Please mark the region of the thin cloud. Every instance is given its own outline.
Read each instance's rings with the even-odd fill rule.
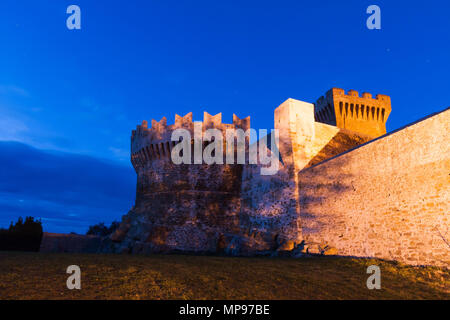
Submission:
[[[29,130],[28,126],[22,121],[5,115],[1,115],[0,120],[0,140],[22,141],[26,141],[26,134]]]
[[[129,151],[130,150],[113,147],[109,147],[109,149],[115,158],[119,160],[128,160],[130,156]]]
[[[30,95],[28,91],[20,87],[13,85],[0,85],[0,94],[3,95],[14,95],[24,97],[29,97]]]
[[[10,221],[15,220],[20,216],[32,216],[43,219],[45,230],[51,232],[68,232],[72,231],[85,232],[89,225],[102,221],[107,223],[118,219],[130,209],[133,204],[136,177],[131,165],[123,165],[92,157],[62,152],[50,151],[43,151],[18,142],[0,142],[0,227],[6,227]]]

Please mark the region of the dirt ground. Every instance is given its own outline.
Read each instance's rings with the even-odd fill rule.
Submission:
[[[291,258],[194,256],[186,255],[152,255],[148,256],[100,254],[55,254],[12,252],[0,252],[0,299],[450,299],[450,270],[432,267],[413,267],[380,260],[333,257]],[[369,276],[366,272],[369,265],[378,265],[381,269],[381,290],[369,290],[365,284]],[[81,290],[69,290],[66,285],[67,278],[71,275],[65,272],[69,265],[78,265],[81,270]]]

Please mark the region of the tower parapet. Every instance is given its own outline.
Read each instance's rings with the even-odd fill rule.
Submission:
[[[194,124],[192,111],[184,116],[175,115],[175,122],[171,125],[167,125],[167,119],[164,117],[159,121],[152,119],[150,129],[148,126],[148,122],[145,120],[132,131],[131,140],[131,161],[136,171],[154,160],[165,160],[170,159],[172,150],[177,142],[171,140],[172,132],[178,129],[185,129],[189,131],[192,137],[194,137]],[[213,116],[204,111],[204,116],[202,124],[203,135],[206,129],[217,129],[223,132],[224,138],[227,129],[242,129],[245,131],[250,128],[250,116],[242,119],[233,114],[233,124],[222,123],[222,114],[219,113]]]
[[[325,96],[320,97],[315,104],[315,120],[327,124],[365,134],[373,137],[377,137],[386,133],[386,122],[391,111],[391,99],[388,95],[377,94],[375,99],[370,93],[364,92],[361,97],[357,90],[348,90],[347,95],[342,88],[332,88],[327,92]]]

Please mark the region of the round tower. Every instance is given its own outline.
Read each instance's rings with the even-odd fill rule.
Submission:
[[[176,115],[174,125],[167,125],[166,117],[158,121],[152,120],[150,128],[145,120],[132,131],[131,142],[131,161],[137,174],[136,199],[135,206],[125,218],[121,226],[123,235],[112,239],[120,243],[120,250],[129,250],[139,253],[179,250],[197,252],[216,252],[221,250],[224,242],[239,233],[240,194],[242,178],[242,164],[194,164],[194,131],[200,127],[202,138],[208,128],[221,130],[225,142],[225,133],[227,129],[240,129],[247,130],[250,126],[250,118],[240,119],[234,115],[232,124],[222,123],[220,113],[214,116],[205,112],[203,122],[192,122],[192,112],[182,117]],[[191,135],[191,164],[175,164],[172,160],[172,151],[177,142],[172,140],[172,133],[177,129],[185,129]],[[202,152],[208,143],[203,142],[200,146]]]

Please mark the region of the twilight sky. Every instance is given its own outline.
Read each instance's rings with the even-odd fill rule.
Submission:
[[[391,95],[393,110],[387,125],[390,131],[450,105],[450,2],[443,1],[219,1],[57,0],[1,0],[0,5],[0,227],[7,227],[10,221],[28,215],[42,218],[45,231],[84,233],[89,225],[102,221],[109,223],[127,212],[134,202],[135,175],[129,160],[130,131],[143,120],[159,119],[165,115],[172,124],[176,113],[183,115],[193,110],[195,120],[202,120],[203,110],[213,114],[223,111],[223,122],[231,122],[233,112],[242,118],[250,115],[253,128],[273,128],[273,109],[289,97],[312,103],[332,86]],[[81,7],[81,30],[68,30],[66,9],[71,3]],[[381,7],[381,30],[368,30],[366,9],[371,3]]]

